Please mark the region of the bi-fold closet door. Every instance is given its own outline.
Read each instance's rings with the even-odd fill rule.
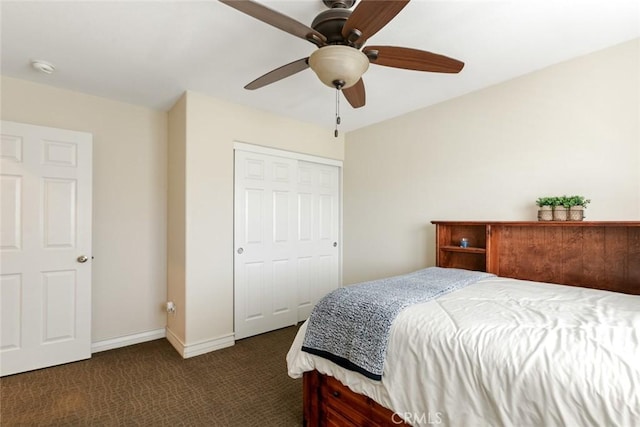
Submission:
[[[310,157],[272,150],[252,150],[235,149],[234,302],[235,339],[239,339],[292,325],[307,318],[318,299],[338,286],[340,275],[340,165],[333,161],[322,163]]]

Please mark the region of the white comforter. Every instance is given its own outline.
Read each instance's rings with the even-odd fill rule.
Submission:
[[[640,297],[588,289],[501,278],[489,278],[433,301],[413,306],[403,310],[393,323],[382,381],[378,382],[339,367],[328,360],[300,351],[307,323],[301,327],[287,356],[289,376],[300,378],[303,372],[315,369],[336,378],[355,392],[366,395],[395,412],[411,424],[423,426],[640,426]]]

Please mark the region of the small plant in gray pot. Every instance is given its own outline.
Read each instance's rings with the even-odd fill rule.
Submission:
[[[553,216],[554,198],[552,197],[541,197],[536,200],[536,204],[539,208],[538,213],[538,221],[549,221],[553,220]]]
[[[569,209],[568,216],[568,221],[582,221],[584,218],[584,210],[591,201],[590,199],[587,199],[583,196],[576,196],[567,197],[565,202]]]

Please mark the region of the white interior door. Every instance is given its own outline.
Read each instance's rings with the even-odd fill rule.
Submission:
[[[291,157],[279,156],[248,151],[235,150],[235,230],[234,283],[235,311],[234,320],[235,338],[239,339],[291,325],[307,318],[318,299],[339,285],[339,167],[304,161]]]
[[[90,357],[91,333],[91,222],[92,136],[86,133],[1,121],[1,205],[0,253],[1,257],[0,292],[0,375],[7,375],[88,358]]]
[[[318,300],[339,286],[339,181],[339,169],[335,166],[301,161],[298,162],[297,211],[297,245],[296,249],[297,265],[297,296],[298,322],[307,319]]]
[[[292,249],[295,236],[295,192],[291,190],[295,182],[296,162],[289,159],[241,151],[236,151],[235,164],[236,183],[235,208],[236,214],[235,235],[236,245],[235,266],[235,338],[239,339],[295,324],[298,320],[295,305],[295,278],[291,270],[295,259]]]

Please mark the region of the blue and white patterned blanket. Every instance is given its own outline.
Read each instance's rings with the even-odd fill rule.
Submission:
[[[337,289],[320,300],[314,308],[310,316],[302,348],[303,351],[326,358],[347,369],[358,372],[374,380],[381,380],[391,324],[401,310],[410,305],[428,301],[494,275],[481,272],[447,268],[429,267],[412,273],[358,284]]]

